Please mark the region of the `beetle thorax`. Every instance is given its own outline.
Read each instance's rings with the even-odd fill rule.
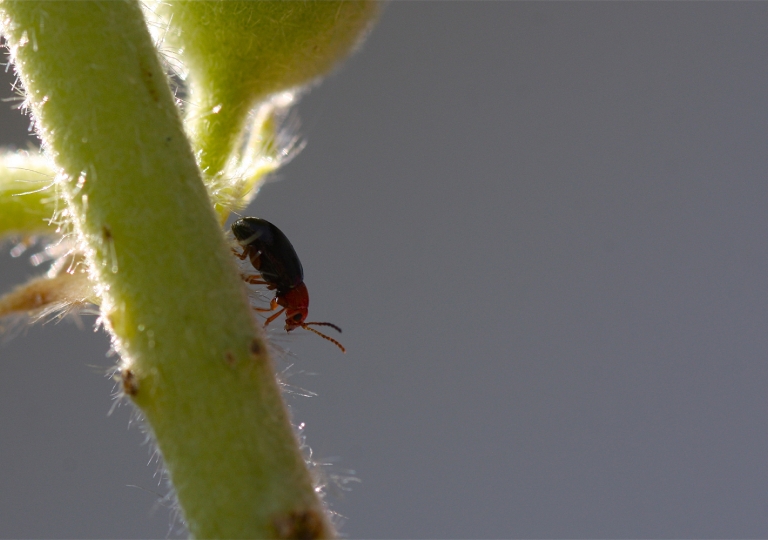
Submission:
[[[277,303],[286,309],[286,319],[285,330],[290,331],[302,325],[307,316],[309,299],[307,288],[303,282],[300,284],[277,296]]]

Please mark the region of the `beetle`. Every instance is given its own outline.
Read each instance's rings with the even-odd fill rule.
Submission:
[[[341,333],[341,328],[331,323],[325,322],[305,322],[308,312],[309,296],[304,280],[302,265],[292,245],[284,233],[272,223],[258,217],[244,217],[234,222],[231,228],[237,242],[243,249],[242,253],[234,253],[242,260],[249,258],[250,262],[260,275],[242,276],[247,283],[267,285],[268,290],[275,290],[275,297],[271,300],[269,309],[255,308],[259,311],[267,312],[282,308],[267,319],[264,326],[268,325],[284,312],[286,316],[285,330],[289,332],[300,327],[315,333],[335,344],[345,353],[345,348],[336,340],[310,327],[310,325],[331,327]]]

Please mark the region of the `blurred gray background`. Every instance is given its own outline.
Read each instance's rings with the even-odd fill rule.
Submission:
[[[339,323],[347,355],[308,332],[272,333],[277,343],[290,350],[291,383],[319,394],[316,398],[288,397],[297,422],[305,422],[308,442],[331,476],[356,476],[352,491],[333,489],[328,500],[348,520],[341,532],[367,538],[550,537],[767,537],[768,533],[768,156],[768,3],[613,3],[391,2],[363,49],[303,100],[299,109],[308,148],[265,187],[249,212],[279,224],[301,255],[312,300],[311,319]],[[103,375],[113,363],[105,336],[66,322],[32,327],[0,348],[0,531],[4,537],[173,537],[183,533],[159,499],[165,492],[140,429],[130,427],[126,406],[109,416],[113,383]],[[24,148],[31,140],[27,121],[7,103],[2,108],[0,143]],[[36,273],[26,258],[11,259],[7,244],[0,258],[2,291]],[[11,97],[9,74],[3,80],[1,97]]]

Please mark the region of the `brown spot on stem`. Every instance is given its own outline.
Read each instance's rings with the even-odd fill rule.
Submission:
[[[159,103],[160,101],[159,93],[154,79],[154,75],[151,69],[144,62],[140,54],[139,59],[139,68],[142,79],[150,97],[155,103]]]
[[[251,342],[250,347],[250,351],[253,355],[257,356],[261,356],[263,352],[263,349],[260,340],[256,338],[254,338]]]
[[[234,366],[236,359],[234,355],[231,351],[227,350],[226,352],[225,350],[225,360],[227,364],[231,367]]]
[[[138,395],[138,382],[134,373],[130,368],[124,368],[120,373],[122,384],[123,391],[125,395],[134,396]]]
[[[328,535],[325,525],[325,521],[322,514],[316,510],[302,510],[283,514],[273,518],[273,524],[277,538],[288,540],[314,540]]]

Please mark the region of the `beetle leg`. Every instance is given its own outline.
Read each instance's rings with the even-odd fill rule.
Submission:
[[[263,280],[261,275],[241,275],[242,279],[247,283],[251,284],[264,285],[269,285],[269,283]]]
[[[244,250],[242,254],[237,251],[236,249],[232,248],[232,253],[236,255],[240,260],[245,260],[245,259],[247,255],[247,250]]]
[[[257,311],[264,312],[269,312],[274,310],[277,309],[278,305],[279,305],[276,298],[273,298],[270,303],[270,307],[268,308],[259,308],[255,307],[253,308]],[[283,310],[285,309],[284,307]]]
[[[266,285],[268,290],[275,290],[277,286],[273,283],[264,280],[262,275],[251,275],[241,274],[241,279],[243,279],[246,283],[260,285]]]
[[[268,318],[264,324],[264,328],[268,325],[278,317],[285,311],[285,308],[283,308]]]

